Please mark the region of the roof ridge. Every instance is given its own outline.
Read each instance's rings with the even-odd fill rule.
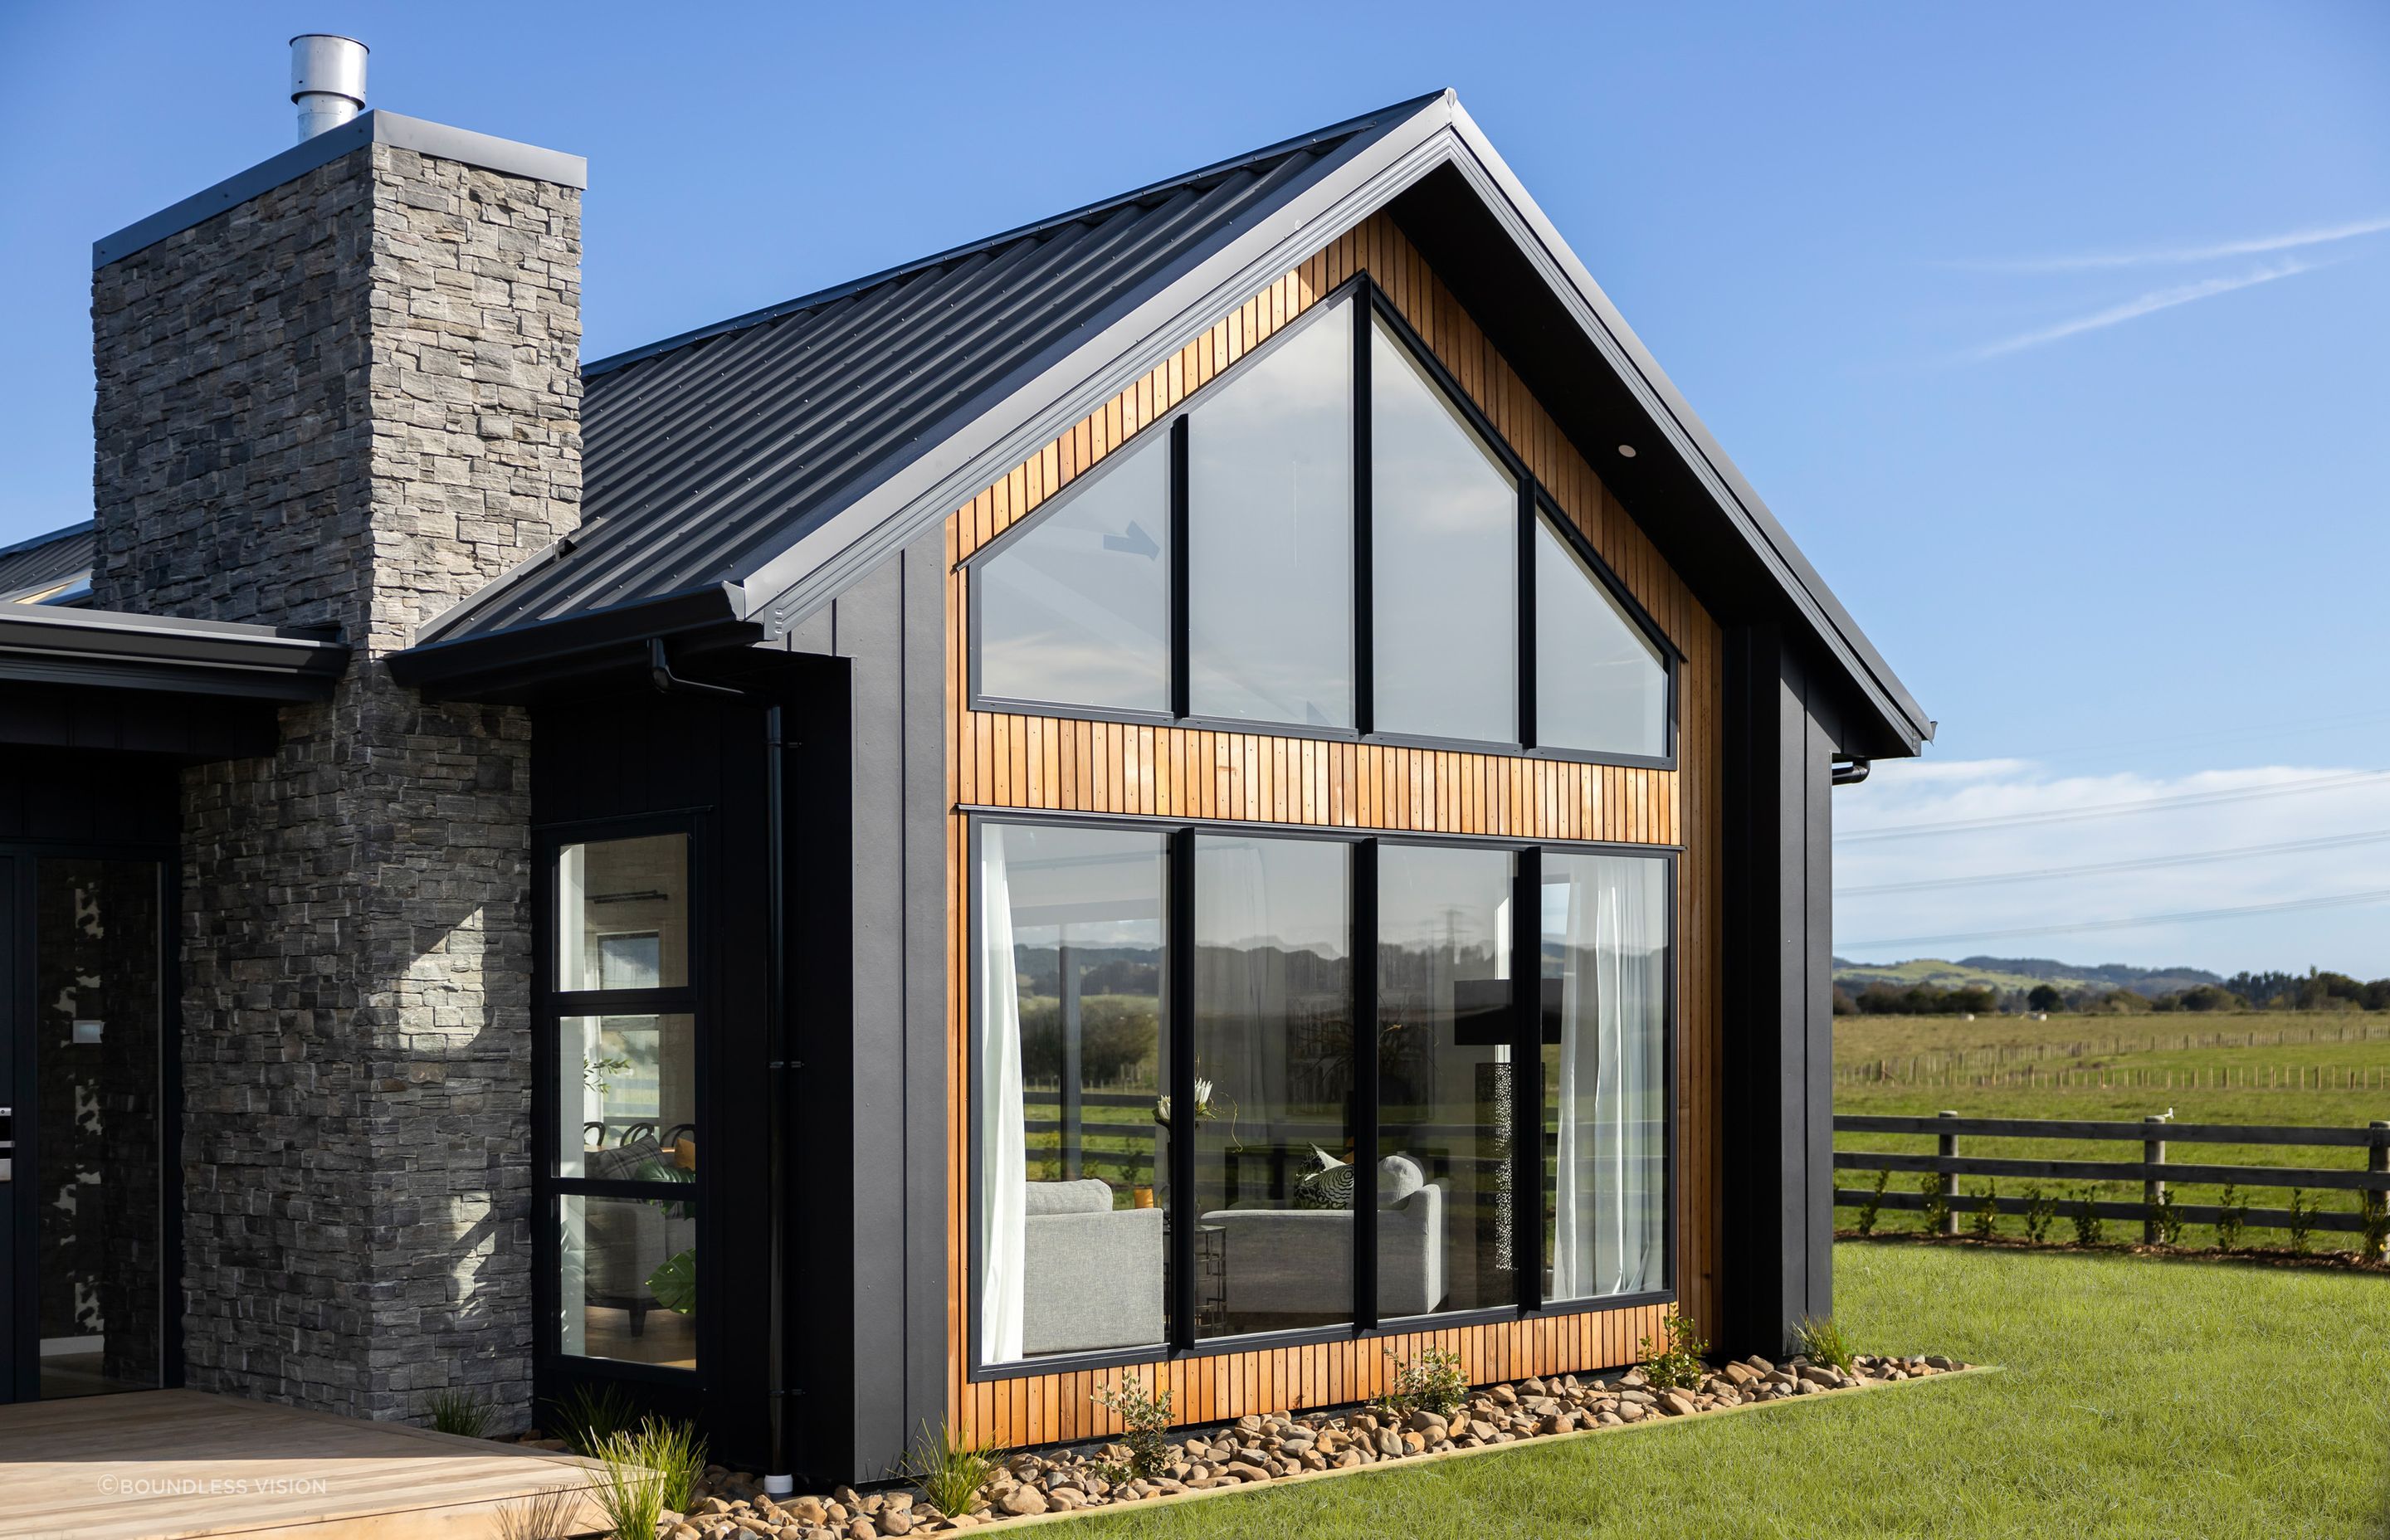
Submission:
[[[37,548],[84,533],[96,532],[96,520],[95,517],[8,545],[0,546],[0,558]]]
[[[747,329],[809,310],[911,275],[1022,240],[1031,239],[1174,190],[1191,188],[1326,143],[1349,137],[1394,116],[1409,114],[1431,101],[1454,95],[1444,87],[1061,212],[853,279],[583,364],[581,373],[584,380],[718,336]]]

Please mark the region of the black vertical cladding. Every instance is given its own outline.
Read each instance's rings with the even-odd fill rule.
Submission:
[[[1831,780],[1838,730],[1835,712],[1813,675],[1772,626],[1730,628],[1725,644],[1725,968],[1728,1032],[1722,1057],[1723,1277],[1727,1279],[1719,1347],[1729,1354],[1780,1354],[1796,1322],[1831,1313]]]
[[[875,1478],[892,1469],[918,1429],[944,1423],[946,1357],[946,1186],[945,567],[942,531],[924,537],[857,581],[790,634],[789,649],[836,661],[840,685],[793,719],[814,781],[791,797],[791,881],[805,891],[792,944],[791,1033],[803,1060],[797,1114],[810,1147],[790,1173],[802,1263],[790,1305],[803,1405],[799,1417],[819,1454],[807,1467],[841,1480]]]

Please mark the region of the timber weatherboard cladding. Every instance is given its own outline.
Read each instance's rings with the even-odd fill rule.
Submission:
[[[1278,280],[951,515],[945,522],[947,1039],[946,1409],[957,1433],[1014,1446],[1111,1435],[1122,1424],[1091,1397],[1134,1375],[1170,1395],[1180,1423],[1367,1399],[1386,1391],[1394,1362],[1433,1345],[1457,1354],[1471,1381],[1594,1369],[1634,1362],[1642,1337],[1660,1338],[1663,1306],[1527,1313],[1515,1320],[975,1381],[969,1361],[970,1136],[965,1102],[970,1017],[970,821],[975,808],[1132,814],[1330,828],[1682,845],[1677,887],[1677,1296],[1687,1315],[1714,1335],[1718,1318],[1721,800],[1720,629],[1386,213],[1370,217]],[[1296,736],[971,710],[967,558],[1301,314],[1366,272],[1680,653],[1676,769],[1654,769]]]

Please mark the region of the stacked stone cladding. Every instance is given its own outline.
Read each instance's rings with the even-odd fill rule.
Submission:
[[[278,754],[186,770],[182,786],[185,1339],[189,1384],[364,1417],[419,1416],[433,1389],[470,1387],[519,1422],[531,1401],[531,865],[528,718],[520,710],[428,702],[392,681],[385,661],[439,612],[577,525],[579,509],[579,191],[372,143],[103,268],[95,276],[96,602],[109,608],[208,619],[338,626],[356,651],[332,701],[284,709]]]

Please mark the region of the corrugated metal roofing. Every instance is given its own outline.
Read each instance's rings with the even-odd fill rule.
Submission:
[[[1415,101],[973,245],[588,366],[583,404],[584,525],[570,540],[433,622],[424,639],[442,642],[739,583],[895,466],[936,442],[938,426],[1033,358],[1072,340],[1166,268],[1232,236],[1300,187],[1340,148],[1417,109]]]
[[[96,520],[87,520],[0,548],[0,602],[30,602],[54,590],[87,585],[96,543]]]

